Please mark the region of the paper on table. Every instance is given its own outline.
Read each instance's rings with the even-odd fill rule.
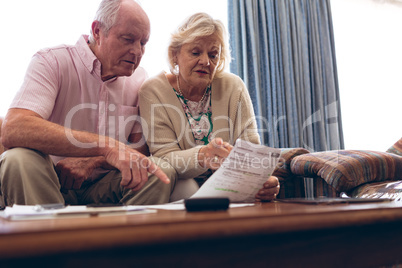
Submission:
[[[262,186],[273,172],[279,160],[281,150],[262,145],[258,145],[242,140],[237,140],[232,150],[221,166],[203,185],[191,198],[204,197],[225,196],[229,198],[231,202],[254,202],[256,193],[262,188]]]
[[[141,206],[124,206],[102,207],[73,206],[67,206],[63,208],[53,209],[44,209],[42,210],[38,209],[38,206],[22,205],[15,205],[11,207],[6,207],[5,210],[0,213],[0,217],[10,220],[24,220],[43,219],[47,219],[65,217],[79,217],[102,216],[124,214],[147,213],[156,212]]]

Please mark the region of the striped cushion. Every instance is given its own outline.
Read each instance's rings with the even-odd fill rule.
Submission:
[[[280,184],[280,191],[277,198],[284,198],[305,197],[305,190],[304,181],[303,177],[293,175],[290,168],[290,164],[293,158],[300,155],[310,153],[309,151],[303,148],[281,148],[281,155],[277,166],[272,175],[278,177]]]
[[[340,196],[340,192],[338,191],[333,187],[325,182],[322,178],[318,177],[313,177],[311,178],[305,178],[308,179],[312,179],[313,181],[313,193],[312,197],[338,197]]]
[[[310,153],[309,151],[303,148],[282,148],[280,158],[276,168],[274,171],[272,175],[275,176],[285,178],[292,175],[290,167],[290,164],[294,157],[304,154]]]
[[[307,177],[314,176],[320,177],[331,186],[340,192],[346,192],[364,183],[378,181],[402,179],[402,156],[384,152],[353,150],[340,150],[338,151],[330,151],[305,154],[295,157],[291,163],[291,170],[294,174]]]
[[[387,150],[387,152],[392,153],[399,155],[401,155],[402,157],[402,138],[398,141],[392,146]]]

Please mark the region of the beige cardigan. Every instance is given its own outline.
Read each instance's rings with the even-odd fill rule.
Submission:
[[[158,75],[145,81],[140,90],[139,95],[140,111],[144,135],[152,155],[163,158],[169,162],[177,170],[180,179],[195,178],[208,170],[201,167],[198,163],[198,152],[201,146],[197,146],[196,144],[186,116],[178,99],[164,73],[163,72]],[[212,137],[219,137],[233,145],[238,138],[247,140],[253,143],[260,143],[256,122],[250,97],[244,83],[238,76],[228,73],[224,73],[219,77],[213,78],[211,96],[212,120],[213,124]]]

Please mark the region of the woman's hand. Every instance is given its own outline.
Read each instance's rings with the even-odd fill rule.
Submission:
[[[229,154],[233,146],[226,142],[225,142],[220,138],[215,138],[207,145],[203,146],[199,151],[198,156],[198,160],[200,164],[202,167],[206,167],[210,169],[215,170],[219,168],[225,159]]]
[[[268,180],[264,183],[263,188],[260,189],[256,195],[256,201],[270,201],[274,199],[275,199],[279,192],[280,188],[280,186],[278,178],[274,176],[272,176],[268,178]]]

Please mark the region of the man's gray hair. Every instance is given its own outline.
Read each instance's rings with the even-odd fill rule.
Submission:
[[[117,18],[118,13],[121,5],[122,0],[102,0],[100,4],[94,19],[94,21],[99,21],[100,25],[100,26],[105,33],[107,35],[110,29],[115,25]],[[94,45],[95,40],[93,36],[92,29],[89,36],[89,42]]]

